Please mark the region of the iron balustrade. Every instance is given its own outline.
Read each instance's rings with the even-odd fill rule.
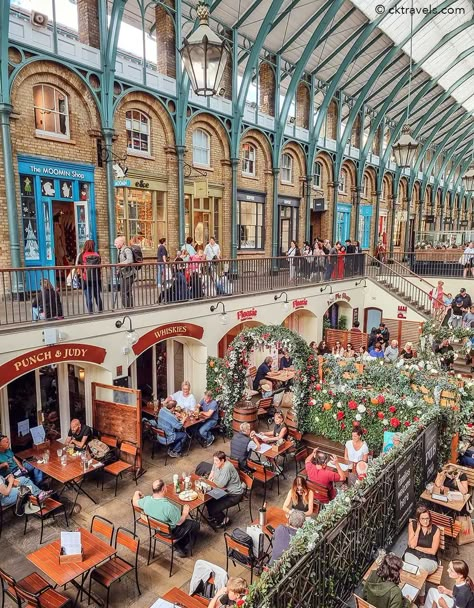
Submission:
[[[448,277],[463,277],[464,265],[459,263],[464,253],[464,249],[461,248],[457,249],[419,249],[412,252],[396,252],[386,258],[388,265],[397,262],[404,265],[417,275],[439,278]],[[470,267],[467,272],[467,278],[473,278]]]
[[[89,314],[97,314],[101,302],[102,311],[110,313],[153,308],[184,302],[196,302],[234,295],[245,295],[271,292],[304,285],[314,285],[352,278],[359,279],[366,275],[366,254],[348,254],[329,267],[329,257],[323,259],[311,256],[287,258],[242,258],[211,261],[201,261],[161,263],[145,261],[141,264],[125,266],[117,264],[103,264],[99,266],[56,266],[1,269],[0,274],[0,327],[32,323],[35,319],[45,322],[63,318],[70,319],[87,318]],[[88,310],[87,299],[88,292],[92,298],[92,312]],[[129,287],[133,301],[127,301],[124,295]],[[125,275],[133,266],[133,280],[127,279]]]
[[[396,491],[396,465],[405,458],[408,453],[413,452],[413,474],[415,498],[420,496],[424,489],[425,477],[425,463],[424,442],[425,428],[400,455],[385,467],[378,478],[351,506],[349,513],[336,521],[335,526],[324,534],[318,541],[312,551],[304,555],[293,564],[291,568],[269,591],[259,593],[249,608],[337,608],[349,599],[374,559],[377,548],[390,548],[405,525],[399,526],[395,507]],[[442,434],[438,421],[438,451]]]

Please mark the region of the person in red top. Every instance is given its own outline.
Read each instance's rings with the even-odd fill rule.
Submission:
[[[346,476],[344,472],[341,468],[337,457],[333,455],[329,459],[328,455],[315,448],[305,460],[305,467],[309,480],[327,488],[329,496],[328,500],[318,498],[321,503],[326,504],[336,496],[336,490],[334,486],[334,482],[344,481]],[[327,469],[327,464],[329,460],[335,465],[337,472],[333,471]]]

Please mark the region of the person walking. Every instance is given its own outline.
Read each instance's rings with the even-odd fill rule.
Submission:
[[[82,278],[87,309],[90,315],[93,313],[93,299],[98,307],[98,312],[102,312],[103,306],[101,295],[102,290],[101,271],[101,264],[102,262],[100,254],[95,249],[95,242],[90,239],[85,241],[82,251],[78,258],[78,264],[81,269]]]
[[[308,241],[304,241],[303,249],[302,254],[303,258],[302,263],[303,276],[308,279],[311,277],[313,268],[313,250]]]
[[[295,281],[297,273],[297,268],[296,261],[294,258],[300,255],[299,249],[296,241],[292,240],[289,248],[286,254],[289,262],[289,274],[290,282]]]
[[[317,241],[313,252],[314,259],[313,268],[313,272],[317,282],[321,281],[324,275],[326,259],[326,255],[323,248],[323,244],[319,241]]]
[[[162,237],[159,241],[159,245],[157,251],[157,284],[160,288],[165,282],[166,276],[166,264],[168,260],[168,251],[166,247],[166,238]]]
[[[444,282],[441,280],[439,280],[436,287],[429,291],[429,295],[433,308],[433,314],[435,321],[441,322],[444,317],[445,313],[444,295]]]
[[[219,244],[216,242],[215,237],[211,236],[207,245],[204,250],[204,255],[205,259],[209,262],[209,273],[211,277],[217,276],[217,263],[221,258],[221,252]]]
[[[120,286],[122,307],[127,308],[133,308],[133,284],[135,276],[134,259],[132,249],[126,245],[126,240],[124,236],[120,236],[115,239],[114,244],[118,251],[118,275]]]

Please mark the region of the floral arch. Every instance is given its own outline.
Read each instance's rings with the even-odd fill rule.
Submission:
[[[220,384],[222,388],[221,402],[226,413],[225,420],[227,428],[231,428],[234,406],[245,395],[247,370],[249,364],[249,354],[256,349],[264,349],[270,347],[287,350],[292,359],[296,372],[292,388],[293,396],[293,407],[300,431],[304,425],[305,411],[319,379],[319,365],[318,358],[303,338],[294,332],[284,327],[276,325],[245,328],[233,341],[229,346],[220,371]]]

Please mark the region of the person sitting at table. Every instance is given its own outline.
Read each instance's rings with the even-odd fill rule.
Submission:
[[[248,593],[248,584],[246,580],[240,577],[230,577],[226,585],[217,591],[214,597],[209,603],[208,608],[218,608],[230,606],[238,606],[238,602]]]
[[[273,358],[271,356],[267,356],[257,369],[256,375],[253,381],[253,390],[260,391],[260,386],[264,383],[269,383],[266,379],[267,374],[271,371],[271,367],[273,362]]]
[[[251,436],[256,434],[255,432],[251,433],[251,428],[248,422],[240,423],[239,432],[233,434],[231,441],[230,452],[230,458],[238,461],[239,465],[239,469],[247,473],[251,473],[251,469],[247,465],[247,461],[253,449],[256,445],[254,441],[252,441]]]
[[[288,433],[288,428],[284,420],[284,416],[282,410],[276,410],[274,416],[274,422],[275,422],[273,430],[268,432],[262,433],[253,437],[254,443],[255,441],[258,450],[262,443],[275,443],[281,440],[285,439]]]
[[[198,432],[202,441],[203,447],[207,448],[213,443],[215,439],[214,435],[210,432],[218,423],[218,405],[215,399],[214,400],[212,391],[205,391],[203,399],[199,402],[200,412],[200,418],[204,419],[204,423],[199,426]]]
[[[446,488],[450,491],[457,491],[464,495],[468,493],[468,478],[466,474],[458,469],[455,465],[450,464],[442,471],[438,475],[435,482],[435,486]]]
[[[87,425],[82,423],[77,419],[73,419],[70,424],[70,429],[68,433],[68,436],[65,441],[65,445],[72,445],[77,450],[82,450],[86,445],[92,438],[92,429]]]
[[[413,346],[411,342],[407,342],[404,347],[400,352],[400,358],[406,360],[413,359],[411,358],[416,357],[416,352],[413,350]]]
[[[188,436],[183,427],[183,423],[178,420],[174,412],[177,404],[174,399],[166,398],[158,414],[158,427],[165,432],[166,438],[158,435],[157,439],[160,444],[168,446],[168,455],[173,458],[181,456]]]
[[[280,558],[284,551],[286,551],[290,545],[291,540],[295,535],[298,529],[302,528],[306,520],[305,515],[302,511],[294,510],[288,515],[288,525],[281,524],[275,529],[272,540],[272,553],[269,565],[271,565]]]
[[[284,350],[283,355],[280,359],[279,364],[279,371],[284,370],[290,368],[293,364],[292,360],[288,353],[288,351]]]
[[[317,347],[317,351],[318,355],[323,356],[331,353],[331,351],[325,340],[322,340]]]
[[[207,508],[209,519],[219,527],[226,527],[230,522],[230,518],[224,515],[224,511],[230,507],[236,505],[242,500],[243,494],[243,487],[238,472],[232,464],[228,461],[225,453],[221,451],[214,452],[212,469],[209,478],[218,488],[225,489],[226,495],[218,499],[212,499],[206,504]]]
[[[357,463],[360,461],[368,462],[368,458],[369,450],[367,444],[363,439],[363,433],[360,427],[359,426],[352,428],[352,438],[345,443],[345,453],[344,458],[353,463]]]
[[[355,472],[349,472],[348,477],[348,486],[353,487],[359,481],[363,481],[367,476],[368,464],[362,460],[356,463]]]
[[[436,588],[430,588],[427,594],[425,602],[425,608],[474,608],[474,584],[472,580],[469,576],[469,568],[466,562],[462,560],[457,559],[450,562],[447,570],[449,577],[455,581],[454,588],[450,590],[441,585]]]
[[[306,517],[310,517],[313,513],[314,503],[314,494],[313,490],[309,489],[305,478],[301,476],[297,476],[294,480],[291,488],[288,493],[285,501],[283,505],[283,509],[286,513],[290,513],[295,509],[303,512]]]
[[[340,465],[338,458],[334,455],[329,459],[328,455],[315,448],[305,460],[305,467],[309,480],[327,488],[328,492],[328,498],[321,497],[317,499],[323,504],[326,504],[336,496],[336,490],[334,486],[334,482],[344,481],[346,476]],[[335,472],[327,469],[327,465],[329,461],[333,463],[336,468]]]
[[[383,557],[382,561],[376,570],[372,570],[364,586],[363,595],[363,599],[376,608],[408,608],[411,604],[410,600],[403,597],[401,589],[399,586],[400,580],[400,575],[403,565],[403,560],[399,557],[392,553],[388,553]]]
[[[415,520],[410,521],[408,527],[408,545],[403,558],[405,562],[417,566],[421,569],[426,571],[429,575],[434,573],[438,567],[437,553],[439,549],[441,533],[439,528],[432,523],[431,515],[428,508],[421,504],[417,509],[415,515]],[[420,596],[425,594],[420,592]]]
[[[180,392],[179,390],[170,396],[176,401],[178,405],[189,413],[193,411],[196,407],[197,403],[195,396],[191,392],[191,386],[189,381],[183,381]]]
[[[54,491],[43,491],[34,484],[32,480],[25,476],[14,477],[11,473],[5,476],[0,475],[0,507],[8,507],[17,503],[20,484],[30,488],[33,496],[35,496],[41,502],[54,493]]]
[[[332,349],[332,355],[338,358],[343,358],[344,356],[344,352],[345,352],[344,348],[339,340],[336,340],[335,345]]]
[[[21,462],[14,454],[11,449],[9,438],[0,434],[0,474],[5,477],[10,474],[13,474],[16,478],[22,475],[30,477],[36,486],[40,486],[44,479],[44,475],[42,471],[34,467],[33,465],[26,461]]]
[[[351,343],[348,343],[346,348],[344,351],[344,358],[349,359],[355,358],[356,354]]]
[[[383,359],[384,355],[382,348],[382,344],[380,342],[376,342],[374,346],[369,350],[369,353],[370,357]]]
[[[190,518],[189,514],[190,510],[189,505],[184,505],[182,510],[173,502],[166,498],[166,485],[163,480],[159,479],[153,482],[152,487],[152,495],[144,496],[139,490],[135,491],[132,501],[134,506],[139,507],[143,510],[146,515],[162,523],[170,525],[172,534],[172,538],[179,541],[175,543],[175,551],[181,557],[187,557],[192,551],[200,528],[200,524],[197,520]]]

